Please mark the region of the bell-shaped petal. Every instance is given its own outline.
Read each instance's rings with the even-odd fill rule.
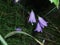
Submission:
[[[32,10],[30,14],[28,22],[30,22],[33,26],[33,23],[36,23],[36,20],[34,11]]]
[[[44,24],[43,26],[41,23],[39,23],[42,28],[44,28]]]
[[[47,23],[42,17],[38,17],[39,22],[42,28],[45,26],[47,26],[48,21]]]
[[[42,29],[39,23],[38,21],[36,29],[33,31],[42,32]]]

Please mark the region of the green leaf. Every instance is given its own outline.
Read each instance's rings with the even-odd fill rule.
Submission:
[[[0,41],[1,41],[3,45],[8,45],[2,36],[0,34]]]
[[[28,36],[32,38],[38,43],[41,45],[43,45],[45,44],[41,42],[37,39],[31,35],[25,32],[21,31],[14,31],[9,33],[4,37],[7,38],[14,35],[18,33],[19,34],[23,34]]]
[[[55,4],[58,9],[59,6],[59,0],[49,0],[50,2]]]

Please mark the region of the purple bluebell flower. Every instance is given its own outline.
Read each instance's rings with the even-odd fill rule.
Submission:
[[[37,26],[35,30],[33,31],[42,32],[42,27],[43,29],[46,25],[47,27],[47,23],[42,17],[38,17],[38,21],[39,21],[37,24]]]
[[[36,29],[33,31],[42,32],[42,29],[39,23],[38,21]]]
[[[21,31],[23,29],[19,28],[14,29],[17,31]]]
[[[31,10],[31,11],[28,22],[30,22],[33,26],[33,23],[37,23],[36,22],[35,14],[33,10]]]
[[[46,27],[48,22],[46,22],[42,17],[38,17],[39,22],[42,28],[44,28],[45,25]]]

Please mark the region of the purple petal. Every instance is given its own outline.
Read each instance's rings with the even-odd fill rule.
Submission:
[[[33,31],[42,32],[42,29],[39,23],[38,22],[36,29]]]
[[[42,17],[38,17],[39,23],[45,26],[42,27],[47,26],[47,23]]]
[[[33,11],[33,9],[30,14],[28,22],[31,22],[32,24],[37,22],[36,21],[35,15]]]
[[[40,22],[40,26],[43,28],[44,28],[44,24],[43,26]]]
[[[23,29],[19,28],[14,29],[17,31],[21,31]]]

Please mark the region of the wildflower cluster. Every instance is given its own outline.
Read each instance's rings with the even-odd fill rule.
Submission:
[[[38,23],[36,20],[35,14],[33,10],[31,10],[31,13],[30,11],[28,22],[29,22],[33,25],[35,23],[37,23],[37,25],[34,31],[41,32],[42,32],[42,29],[46,26],[47,28],[47,23],[49,23],[45,21],[42,17],[38,16]],[[21,28],[16,28],[17,31],[21,31]],[[20,1],[21,0],[15,0],[16,3]]]
[[[42,32],[42,29],[45,27],[43,26],[47,26],[47,22],[41,17],[38,17],[38,22],[35,30],[33,31]],[[37,22],[35,16],[35,14],[33,10],[31,10],[31,11],[28,22],[30,22],[33,26],[33,23],[36,23]]]

